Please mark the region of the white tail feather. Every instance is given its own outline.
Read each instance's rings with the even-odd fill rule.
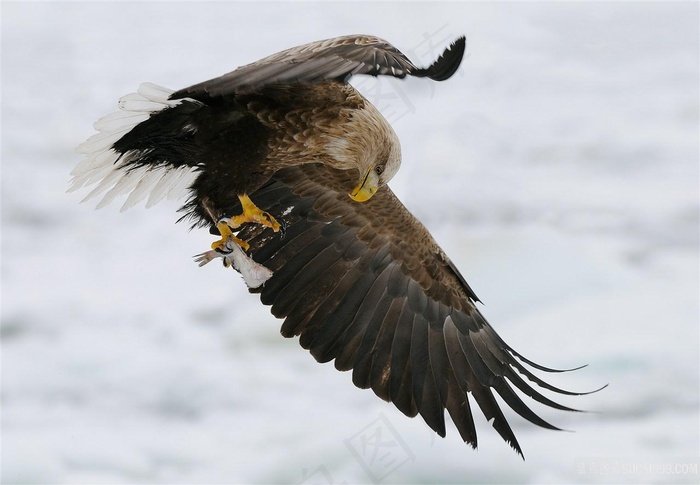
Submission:
[[[96,185],[82,201],[104,194],[96,208],[102,208],[119,196],[129,194],[121,210],[126,210],[148,197],[147,208],[166,198],[175,199],[183,197],[197,176],[196,171],[190,167],[173,167],[165,165],[158,167],[125,167],[131,159],[129,153],[119,154],[112,149],[113,144],[140,123],[146,120],[153,114],[166,108],[181,104],[182,99],[170,100],[169,96],[175,91],[150,83],[142,83],[136,92],[122,97],[118,103],[120,111],[112,113],[101,118],[94,123],[94,127],[98,132],[77,147],[76,151],[84,155],[84,159],[70,172],[73,177],[68,191],[71,192],[86,186]],[[187,102],[199,102],[187,98]]]
[[[115,131],[119,130],[123,127],[127,127],[131,128],[139,123],[148,119],[149,115],[145,113],[135,113],[127,111],[120,111],[112,113],[101,118],[93,124],[94,129],[98,131],[105,132]]]
[[[80,202],[84,202],[97,196],[105,192],[106,191],[121,178],[124,174],[116,170],[112,170],[101,180],[97,187],[96,187]]]
[[[180,175],[177,170],[172,170],[170,171],[166,171],[155,186],[150,192],[149,198],[146,204],[146,208],[149,208],[164,199],[167,195],[171,187],[174,183],[179,175]]]
[[[155,186],[158,181],[155,177],[144,177],[139,180],[136,186],[131,192],[120,209],[121,212],[125,211],[137,204],[147,197],[151,189]]]
[[[111,189],[108,190],[96,207],[98,209],[103,208],[114,200],[117,196],[128,193],[136,187],[141,177],[146,176],[147,170],[141,167],[131,170],[123,174],[120,174],[121,176]]]
[[[87,155],[93,153],[101,153],[109,148],[127,132],[134,127],[123,127],[117,131],[111,132],[103,132],[95,134],[90,137],[76,148],[76,152]]]
[[[171,188],[166,196],[168,200],[175,200],[181,197],[181,194],[185,192],[198,176],[198,172],[196,168],[184,167],[180,169],[180,173],[176,182]]]
[[[174,105],[179,102],[176,100],[170,100],[169,97],[174,91],[152,83],[146,82],[140,85],[137,92],[146,99],[156,102],[169,105]]]
[[[146,99],[136,93],[131,94],[123,97],[118,102],[119,109],[126,111],[152,113],[158,111],[164,107],[162,103],[153,102]]]
[[[118,160],[118,156],[114,151],[110,150],[99,155],[93,159],[85,159],[75,167],[71,173],[74,176],[71,187],[67,191],[72,192],[85,185],[91,185],[98,182],[106,176],[113,170],[112,166]]]

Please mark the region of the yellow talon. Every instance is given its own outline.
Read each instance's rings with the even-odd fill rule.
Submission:
[[[280,228],[280,224],[275,219],[272,215],[258,208],[247,195],[238,195],[243,211],[240,215],[232,217],[229,223],[232,228],[236,228],[245,223],[250,222],[254,222],[269,228],[273,229],[274,232],[278,232]]]
[[[222,250],[223,252],[227,252],[225,248],[229,240],[233,241],[235,243],[241,247],[245,252],[251,247],[248,243],[232,234],[231,235],[225,236],[211,244],[211,248],[214,250]]]
[[[250,247],[248,243],[237,237],[233,233],[230,226],[226,220],[222,220],[217,223],[217,228],[221,235],[221,239],[212,243],[211,248],[215,250],[219,250],[224,248],[229,239],[239,245],[242,249],[247,251]]]
[[[210,247],[214,250],[225,250],[226,243],[230,240],[236,243],[245,251],[249,250],[250,245],[233,234],[233,229],[236,229],[245,223],[253,222],[270,228],[275,232],[279,231],[281,226],[272,215],[258,208],[246,194],[239,197],[243,211],[240,215],[235,216],[229,219],[227,218],[221,219],[217,222],[216,226],[221,236],[219,240],[215,241]]]

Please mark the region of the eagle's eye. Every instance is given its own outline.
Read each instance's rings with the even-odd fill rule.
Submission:
[[[379,165],[377,166],[375,166],[375,172],[379,175],[381,175],[384,170],[384,167]]]

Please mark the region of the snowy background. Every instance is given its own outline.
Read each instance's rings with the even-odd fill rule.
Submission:
[[[698,483],[699,453],[699,73],[698,3],[251,3],[23,3],[2,2],[2,483],[318,483]],[[177,224],[176,202],[119,213],[119,203],[95,213],[93,203],[79,204],[83,194],[66,194],[70,171],[79,159],[73,148],[93,133],[91,122],[116,109],[116,100],[146,80],[176,89],[216,76],[271,53],[308,41],[352,33],[383,36],[421,64],[428,64],[455,36],[467,35],[467,53],[459,73],[446,82],[357,79],[353,82],[387,115],[402,140],[404,164],[391,186],[433,233],[483,301],[485,315],[509,344],[536,362],[556,367],[589,366],[551,379],[566,389],[589,390],[610,383],[603,392],[563,402],[595,412],[571,414],[532,406],[551,422],[574,432],[544,431],[508,413],[527,459],[522,462],[479,415],[480,449],[472,452],[450,425],[446,440],[433,435],[419,419],[407,419],[392,406],[351,385],[351,375],[317,363],[293,340],[279,337],[279,323],[245,288],[240,276],[215,264],[199,269],[190,258],[208,247],[213,237]]]

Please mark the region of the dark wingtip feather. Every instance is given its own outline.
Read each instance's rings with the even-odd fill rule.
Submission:
[[[508,350],[522,361],[533,367],[538,370],[550,373],[561,373],[570,372],[582,369],[588,366],[588,363],[577,367],[565,369],[558,369],[546,367],[536,363],[525,357],[513,349],[509,346],[507,346]]]
[[[542,381],[530,373],[528,377],[535,380],[541,386],[558,393],[563,394],[577,396],[583,396],[596,393],[608,387],[608,383],[594,390],[581,392],[567,391],[557,388]],[[573,368],[567,369],[554,369],[539,365],[524,357],[509,347],[509,351],[522,361],[539,370],[551,373],[561,373],[579,370],[588,366],[588,364]]]
[[[456,72],[460,65],[466,48],[466,40],[465,36],[461,36],[449,46],[435,62],[427,68],[414,70],[411,74],[418,77],[428,77],[433,80],[438,81],[442,81],[448,79]]]
[[[590,391],[578,393],[578,395],[587,395],[599,392],[600,391],[601,391],[609,386],[609,384],[606,384],[597,389]]]

